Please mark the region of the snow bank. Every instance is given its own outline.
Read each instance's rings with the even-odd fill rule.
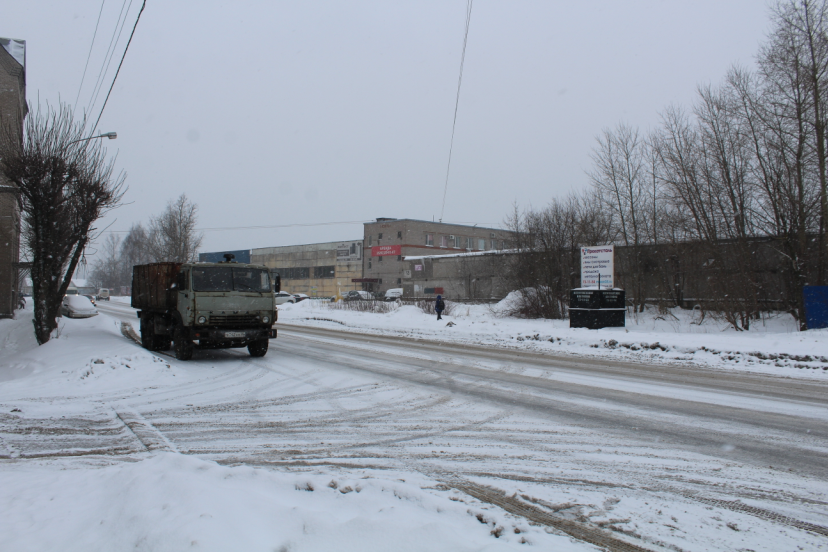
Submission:
[[[569,320],[530,320],[507,317],[516,299],[514,292],[496,305],[474,305],[456,304],[452,314],[439,321],[414,306],[403,305],[392,313],[379,314],[333,309],[323,302],[307,301],[279,306],[279,323],[309,325],[377,334],[404,336],[561,354],[611,358],[642,362],[669,362],[808,378],[828,378],[828,330],[797,331],[795,321],[787,313],[774,313],[755,323],[749,332],[735,332],[726,322],[709,317],[702,319],[697,312],[675,309],[662,311],[652,308],[643,313],[627,314],[626,327],[591,330],[569,327]]]
[[[419,550],[446,551],[519,550],[521,538],[554,546],[554,550],[583,550],[587,547],[570,543],[568,538],[546,534],[538,529],[525,533],[506,532],[498,539],[492,538],[490,526],[479,522],[466,504],[449,500],[450,492],[439,496],[410,483],[369,478],[353,480],[319,474],[289,474],[247,467],[227,467],[193,457],[170,453],[161,453],[136,463],[121,463],[97,469],[77,469],[65,464],[61,470],[47,464],[17,464],[0,471],[0,485],[4,490],[0,499],[0,526],[4,547],[9,550],[130,550],[175,551],[189,549],[209,551],[356,551]]]

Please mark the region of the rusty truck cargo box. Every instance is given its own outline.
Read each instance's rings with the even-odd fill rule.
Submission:
[[[131,304],[133,308],[142,309],[173,309],[176,305],[176,280],[181,268],[181,263],[164,262],[133,266],[132,295]]]

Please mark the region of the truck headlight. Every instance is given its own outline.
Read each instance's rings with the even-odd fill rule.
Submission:
[[[270,322],[270,320],[269,316],[266,316],[262,317],[262,321],[265,325],[266,324]]]
[[[207,320],[205,316],[200,316],[199,318],[198,316],[197,323],[200,324],[205,324]]]

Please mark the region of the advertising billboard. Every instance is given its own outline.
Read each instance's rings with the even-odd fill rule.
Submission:
[[[401,255],[401,245],[385,245],[383,246],[373,246],[371,249],[371,257],[388,256],[396,256]]]
[[[608,246],[581,247],[581,288],[598,288],[600,280],[600,288],[605,289],[614,287],[614,245],[606,245]]]

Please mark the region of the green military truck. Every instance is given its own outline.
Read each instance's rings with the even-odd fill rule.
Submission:
[[[165,262],[133,266],[133,272],[131,305],[138,310],[142,346],[151,351],[166,350],[173,346],[176,359],[189,361],[195,348],[236,348],[247,347],[251,356],[262,357],[267,353],[269,340],[276,337],[276,331],[272,326],[277,317],[274,293],[279,288],[278,275],[272,285],[267,267],[233,262],[232,254],[227,254],[223,263],[181,263]]]

